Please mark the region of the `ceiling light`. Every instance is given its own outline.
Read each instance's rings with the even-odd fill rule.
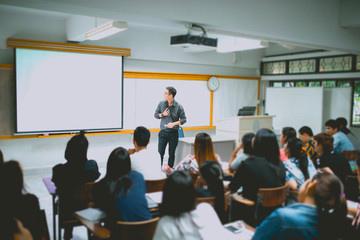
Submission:
[[[105,38],[115,34],[119,32],[124,31],[128,29],[128,25],[127,22],[121,21],[116,21],[112,20],[104,23],[90,30],[85,33],[85,38],[89,40],[97,40]]]
[[[234,52],[262,48],[267,47],[267,44],[259,40],[250,39],[238,37],[228,36],[218,36],[217,52],[222,53]]]

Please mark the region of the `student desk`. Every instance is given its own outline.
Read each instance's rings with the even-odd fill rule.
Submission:
[[[44,177],[42,180],[49,194],[51,195],[52,199],[52,208],[53,216],[52,214],[53,226],[53,239],[56,240],[56,218],[57,210],[56,197],[57,199],[56,187],[54,183],[52,182],[51,177]]]
[[[236,144],[236,138],[231,136],[219,135],[213,135],[211,136],[214,147],[215,152],[219,155],[223,163],[224,162],[228,162],[230,158],[232,152],[235,148]],[[181,138],[180,137],[179,142],[176,150],[175,161],[174,167],[189,154],[193,154],[194,152],[194,147],[195,137],[183,137],[185,138]]]

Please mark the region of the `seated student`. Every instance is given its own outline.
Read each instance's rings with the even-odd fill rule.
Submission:
[[[341,131],[340,130],[338,124],[335,120],[331,119],[325,123],[326,131],[326,133],[332,136],[334,140],[333,144],[334,146],[333,151],[336,153],[341,153],[345,151],[350,151],[354,150],[354,148],[351,142],[345,134]]]
[[[241,144],[233,151],[231,155],[231,159],[229,161],[229,168],[230,172],[235,172],[238,168],[241,162],[245,160],[251,155],[253,150],[252,147],[252,142],[255,135],[254,133],[247,133],[242,137]],[[238,153],[242,150],[244,150],[240,153]]]
[[[302,141],[303,145],[303,149],[306,153],[308,157],[309,158],[314,162],[316,159],[317,158],[316,153],[314,149],[313,136],[313,132],[311,128],[307,126],[304,126],[299,129],[299,139]]]
[[[319,172],[310,180],[309,180],[301,187],[299,195],[299,203],[278,209],[269,216],[257,227],[253,240],[271,239],[275,240],[296,239],[310,240],[315,239],[327,239],[325,240],[340,239],[344,234],[347,212],[346,201],[344,197],[342,182],[333,174],[326,172]]]
[[[218,216],[222,222],[225,222],[225,218],[224,203],[225,205],[224,193],[223,172],[220,164],[214,161],[206,161],[200,168],[200,176],[204,181],[206,185],[205,186],[196,188],[197,195],[200,197],[215,197],[215,204],[214,208]]]
[[[289,159],[283,162],[286,169],[286,178],[289,183],[290,188],[294,190],[298,189],[306,180],[314,176],[316,172],[315,168],[312,161],[308,158],[306,154],[302,148],[303,145],[300,139],[295,138],[291,138],[287,143],[285,148],[285,152],[288,158]]]
[[[179,171],[180,170],[188,170],[196,175],[199,171],[199,166],[201,166],[205,161],[210,160],[221,162],[220,158],[215,152],[212,140],[210,136],[206,133],[202,132],[203,133],[198,133],[195,138],[194,147],[194,155],[188,155],[173,169]],[[166,172],[171,174],[172,170],[172,169],[167,169]]]
[[[95,181],[100,175],[96,161],[87,159],[88,141],[83,132],[71,138],[68,142],[65,151],[65,158],[68,163],[56,165],[53,169],[53,173],[52,180],[56,186],[60,201],[59,202],[60,213],[62,219],[72,219],[74,211],[86,208],[86,204],[81,200],[80,195],[85,183]],[[72,239],[72,227],[65,228],[64,237],[66,239]]]
[[[145,182],[142,174],[138,172],[131,170],[131,161],[128,152],[125,148],[119,147],[112,151],[108,159],[106,173],[105,177],[95,184],[93,188],[93,194],[95,206],[103,210],[107,213],[108,221],[111,227],[116,220],[129,221],[142,221],[151,219],[152,216],[148,208],[147,201],[145,196],[146,190]]]
[[[253,155],[241,163],[232,180],[229,186],[231,192],[236,192],[241,187],[243,188],[242,193],[243,197],[256,202],[257,196],[258,188],[271,188],[283,186],[285,183],[285,168],[279,157],[279,145],[275,134],[270,129],[261,129],[257,131],[254,139],[253,150]]]
[[[29,230],[34,240],[39,240],[43,236],[42,227],[39,223],[41,218],[41,212],[38,198],[34,194],[26,193],[24,187],[24,182],[23,173],[21,168],[18,162],[13,160],[5,162],[1,168],[0,173],[0,190],[1,194],[0,203],[0,215],[9,217],[11,219],[16,219],[21,222],[23,226]],[[1,225],[0,228],[4,228]]]
[[[287,158],[284,147],[288,140],[292,138],[296,138],[296,130],[294,128],[290,127],[284,127],[281,132],[280,139],[280,143],[283,148],[280,149],[280,159],[281,161],[285,161]]]
[[[338,123],[339,130],[343,132],[349,139],[352,143],[355,149],[356,149],[360,148],[360,139],[347,127],[348,123],[348,122],[345,118],[341,117],[340,117],[336,119],[337,125]]]
[[[333,151],[333,137],[326,133],[321,133],[314,136],[315,151],[319,157],[316,163],[316,168],[322,168],[329,167],[334,173],[345,185],[345,192],[349,195],[353,195],[349,191],[347,184],[346,186],[347,180],[347,176],[352,174],[350,166],[348,160],[343,157],[339,154],[335,154]]]
[[[204,239],[208,240],[223,239],[235,239],[232,233],[224,228],[211,205],[204,203],[195,206],[196,202],[195,191],[192,181],[192,178],[188,172],[180,171],[176,171],[170,175],[166,181],[163,194],[162,203],[160,206],[160,213],[162,216],[157,226],[153,240],[183,240]]]
[[[149,151],[147,151],[147,147],[149,143],[150,139],[150,131],[146,127],[140,126],[135,129],[133,136],[133,142],[134,148],[129,149],[128,151],[131,156],[131,162],[132,170],[138,171],[138,172],[142,173],[145,179],[161,179],[166,178],[166,174],[164,174],[158,166],[159,166],[158,162],[159,158],[157,153]]]

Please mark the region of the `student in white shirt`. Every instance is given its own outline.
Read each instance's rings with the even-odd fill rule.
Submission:
[[[164,188],[162,203],[160,207],[160,212],[162,216],[157,226],[153,240],[195,240],[236,239],[237,236],[233,234],[224,228],[212,206],[206,203],[202,203],[195,207],[195,190],[192,181],[192,179],[188,172],[182,171],[176,171],[170,175],[166,181]]]
[[[134,148],[129,149],[128,152],[131,157],[131,161],[132,169],[139,172],[143,174],[145,180],[161,179],[166,178],[166,174],[163,173],[159,167],[159,162],[160,160],[156,151],[152,152],[147,150],[150,140],[151,133],[146,127],[140,126],[135,129],[133,136],[133,142]]]

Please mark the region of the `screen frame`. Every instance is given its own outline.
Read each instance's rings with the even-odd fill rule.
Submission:
[[[15,94],[15,130],[14,135],[25,135],[44,134],[48,134],[55,133],[53,134],[70,133],[79,133],[80,131],[89,132],[109,132],[123,130],[124,128],[124,60],[125,60],[124,56],[120,56],[122,61],[121,78],[121,119],[120,128],[101,128],[81,129],[69,129],[59,130],[55,130],[23,131],[18,131],[18,104],[17,87],[18,83],[17,74],[17,69],[18,67],[16,63],[17,61],[17,49],[23,49],[39,51],[58,52],[63,52],[80,54],[91,55],[105,55],[107,54],[84,53],[73,52],[56,50],[52,50],[32,49],[24,48],[18,47],[20,48],[14,48],[14,63],[15,89],[14,88]]]

